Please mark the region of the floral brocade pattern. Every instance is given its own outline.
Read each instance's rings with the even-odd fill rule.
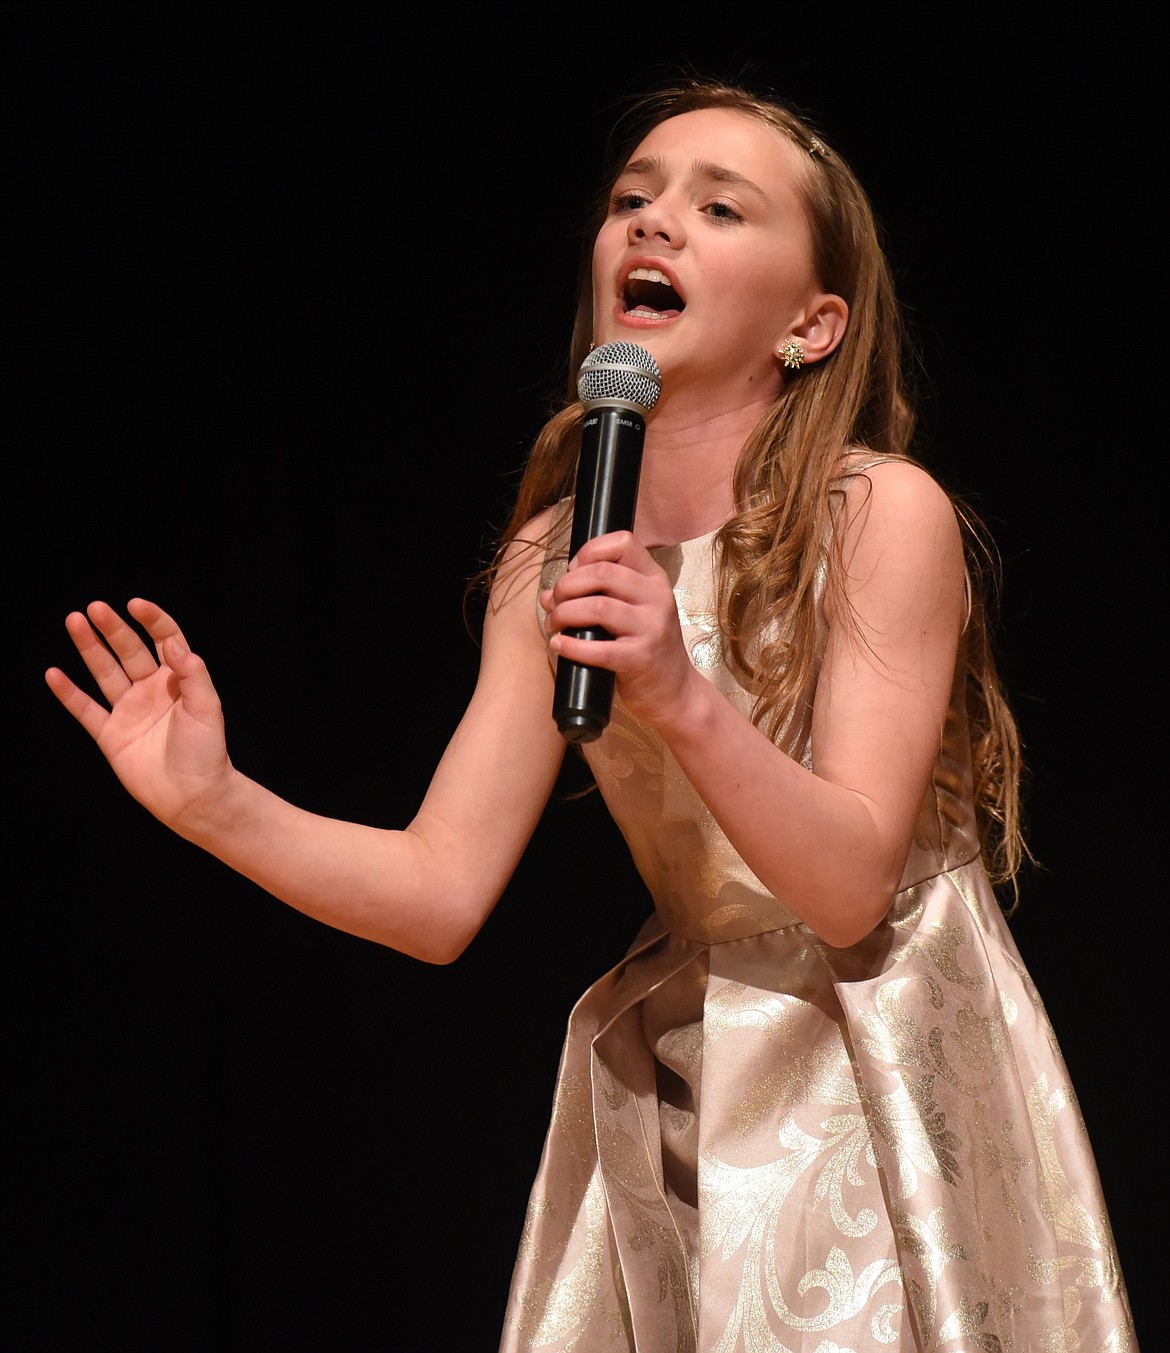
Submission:
[[[860,944],[839,951],[823,943],[754,879],[655,735],[616,703],[610,727],[585,753],[654,902],[654,911],[622,963],[588,989],[571,1014],[544,1155],[535,1181],[506,1314],[501,1353],[853,1353],[883,1349],[972,1353],[1121,1353],[1137,1347],[1093,1155],[1052,1030],[977,857],[963,704],[956,694],[901,886],[883,923]],[[697,669],[746,712],[749,699],[722,661],[711,621],[712,536],[657,553],[674,582],[681,622]]]

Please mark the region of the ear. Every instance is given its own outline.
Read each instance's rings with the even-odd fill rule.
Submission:
[[[833,352],[842,340],[848,323],[849,313],[848,305],[839,295],[820,293],[811,298],[804,320],[799,327],[793,328],[790,337],[797,339],[804,350],[804,361],[810,364],[822,360]]]

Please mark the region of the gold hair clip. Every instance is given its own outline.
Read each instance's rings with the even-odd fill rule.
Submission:
[[[823,157],[827,156],[827,150],[823,143],[817,138],[812,138],[808,146],[807,150],[810,155]]]

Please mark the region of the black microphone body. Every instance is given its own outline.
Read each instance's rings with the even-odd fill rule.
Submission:
[[[587,540],[616,530],[629,530],[633,527],[646,426],[644,416],[657,400],[661,382],[657,365],[647,351],[633,344],[618,341],[594,350],[582,366],[577,388],[586,405],[576,480],[569,557],[573,557]],[[610,718],[615,681],[612,671],[561,658],[557,662],[553,716],[564,739],[575,744],[593,741],[603,732]],[[592,641],[612,638],[605,629],[598,627],[566,631],[572,636]]]

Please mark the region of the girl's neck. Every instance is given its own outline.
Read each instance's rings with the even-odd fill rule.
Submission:
[[[763,400],[758,403],[695,416],[680,415],[677,407],[656,409],[648,419],[637,506],[635,533],[649,549],[700,537],[722,525],[733,513],[732,477],[740,451],[772,400]]]

